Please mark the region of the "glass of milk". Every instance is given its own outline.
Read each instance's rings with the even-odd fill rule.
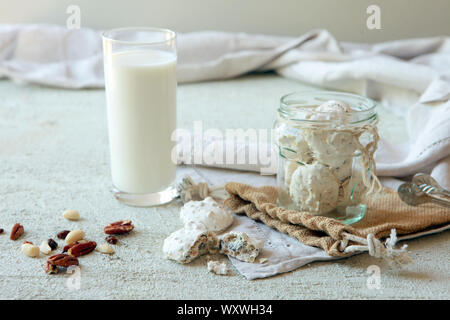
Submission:
[[[177,87],[176,74],[176,34],[171,30],[154,28],[122,28],[103,32],[104,64],[111,168],[115,197],[128,204],[136,206],[151,206],[170,202],[176,195],[174,184],[176,172],[176,165],[171,159],[171,152],[174,145],[170,137],[176,126],[176,91]]]

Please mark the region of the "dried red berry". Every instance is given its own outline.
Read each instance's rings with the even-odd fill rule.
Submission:
[[[53,250],[55,250],[58,246],[58,244],[52,239],[48,239],[47,244],[48,242],[49,247]]]
[[[108,243],[113,244],[117,244],[118,240],[117,238],[111,235],[109,237],[108,235],[105,239]]]
[[[65,230],[63,231],[62,231],[59,233],[57,235],[58,238],[64,240],[66,237],[69,232],[70,234],[70,231],[69,230]]]

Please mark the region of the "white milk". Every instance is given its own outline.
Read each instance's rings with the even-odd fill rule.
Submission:
[[[112,178],[114,186],[122,192],[133,193],[151,193],[161,191],[169,187],[175,178],[176,166],[171,160],[171,150],[174,144],[171,140],[171,135],[176,125],[176,57],[173,53],[153,50],[133,51],[114,53],[107,62],[105,81],[106,85]]]

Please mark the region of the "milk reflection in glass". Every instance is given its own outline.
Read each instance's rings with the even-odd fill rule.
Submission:
[[[176,53],[154,49],[133,49],[119,51],[110,53],[105,59],[105,80],[107,100],[107,107],[112,179],[115,188],[122,192],[132,194],[149,194],[161,192],[169,187],[175,179],[176,167],[171,160],[171,151],[174,144],[171,140],[171,135],[176,126]]]

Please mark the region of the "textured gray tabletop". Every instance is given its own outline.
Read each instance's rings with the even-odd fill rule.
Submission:
[[[103,90],[86,90],[74,91],[15,84],[5,80],[0,82],[0,218],[0,227],[7,231],[0,238],[0,299],[116,299],[120,298],[175,299],[261,299],[360,298],[450,298],[449,242],[450,232],[408,241],[414,264],[397,273],[390,272],[382,262],[365,254],[333,262],[313,263],[295,271],[264,280],[248,281],[235,272],[230,276],[217,276],[207,272],[204,257],[187,266],[179,265],[165,259],[161,251],[162,241],[168,234],[181,227],[178,217],[179,203],[153,208],[131,208],[117,202],[111,197],[104,94]],[[179,86],[178,123],[180,127],[191,128],[193,120],[203,120],[205,128],[266,128],[272,126],[278,99],[282,94],[306,88],[303,84],[270,75],[251,76],[235,80],[184,85]],[[136,227],[134,232],[122,238],[113,257],[94,253],[80,258],[81,268],[79,273],[47,276],[42,268],[47,257],[29,258],[20,253],[20,242],[27,240],[38,243],[64,229],[82,228],[89,238],[102,244],[104,237],[102,230],[107,223],[124,218],[132,219]],[[385,110],[381,110],[380,132],[398,142],[406,139],[404,122]],[[375,264],[381,268],[381,289],[368,289],[366,283],[368,278],[367,267]],[[16,221],[23,224],[26,231],[20,241],[9,241],[9,230]],[[80,210],[83,219],[75,223],[64,220],[60,215],[67,207]],[[233,173],[233,179],[239,179],[239,173]]]

